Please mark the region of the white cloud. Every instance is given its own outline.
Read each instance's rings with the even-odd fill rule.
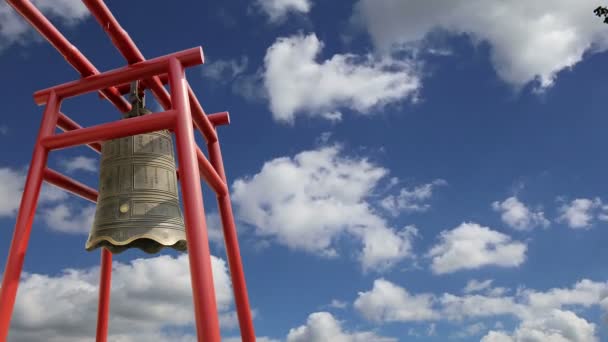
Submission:
[[[544,216],[543,211],[532,211],[523,203],[516,198],[518,197],[510,197],[501,202],[496,201],[492,203],[492,206],[495,211],[500,212],[502,221],[509,226],[517,230],[529,230],[536,227],[548,227],[550,223]]]
[[[407,227],[399,231],[388,226],[387,221],[373,212],[368,198],[388,171],[361,158],[350,158],[340,155],[341,149],[338,145],[302,152],[291,158],[287,157],[277,158],[265,163],[260,172],[252,177],[237,179],[233,184],[232,198],[237,209],[237,215],[243,221],[255,227],[255,232],[261,236],[274,238],[277,242],[297,250],[302,250],[324,256],[337,256],[338,252],[335,246],[335,241],[345,234],[358,238],[363,246],[359,258],[364,270],[372,269],[383,270],[392,266],[397,262],[411,255],[411,240],[415,233],[415,228]]]
[[[468,281],[464,289],[463,288],[463,292],[468,294],[469,293],[478,292],[484,290],[485,290],[491,287],[493,280],[489,279],[484,281],[479,281],[475,279],[471,279],[473,280]]]
[[[547,341],[554,342],[594,342],[599,341],[596,335],[596,328],[595,324],[588,322],[571,311],[553,310],[546,314],[523,321],[511,336],[503,332],[498,332],[492,331],[482,339],[482,342],[543,342]]]
[[[26,169],[15,169],[4,167],[6,168],[0,168],[0,195],[0,217],[11,217],[17,214],[21,199],[26,176]],[[42,205],[66,199],[69,196],[63,191],[58,188],[43,183],[39,198],[39,203]]]
[[[209,63],[205,63],[202,69],[203,76],[224,83],[229,83],[244,72],[248,65],[248,59],[246,56],[242,56],[240,60],[233,59],[227,60],[219,60]]]
[[[452,1],[432,0],[419,2],[398,0],[360,0],[356,6],[356,15],[354,19],[367,29],[377,47],[384,51],[402,48],[425,39],[429,33],[441,29],[452,34],[466,34],[475,42],[489,42],[491,59],[498,75],[507,82],[518,87],[536,79],[543,88],[552,85],[559,71],[570,68],[580,62],[586,52],[603,51],[608,48],[608,34],[598,18],[594,18],[590,10],[596,7],[597,3],[591,0],[576,1],[568,0],[553,1],[549,7],[544,0],[518,1],[456,0]]]
[[[98,168],[99,163],[98,158],[94,158],[83,156],[77,156],[70,159],[61,160],[61,164],[64,170],[68,173],[72,173],[79,170],[90,172],[96,172]]]
[[[285,19],[289,12],[298,13],[308,13],[312,6],[311,0],[256,0],[257,5],[269,18],[270,22],[279,22]]]
[[[433,309],[433,296],[429,294],[412,295],[403,288],[396,285],[384,279],[378,279],[374,281],[373,287],[370,291],[364,292],[360,292],[353,305],[367,320],[378,322],[397,322],[420,321],[435,319],[439,317],[438,313]]]
[[[41,214],[44,221],[50,229],[60,232],[78,234],[88,234],[93,224],[95,212],[95,205],[88,205],[83,207],[72,205],[70,206],[66,204],[59,204],[53,207],[42,209]]]
[[[348,305],[348,303],[347,302],[334,299],[333,299],[329,305],[329,307],[335,308],[338,309],[345,309]]]
[[[266,52],[265,61],[264,84],[269,96],[270,108],[275,119],[282,122],[293,123],[297,114],[321,117],[334,121],[342,117],[336,109],[347,108],[363,114],[372,114],[380,110],[387,104],[401,101],[415,95],[416,90],[421,86],[411,62],[397,62],[389,58],[379,59],[369,56],[358,56],[350,54],[337,54],[329,59],[320,62],[316,60],[323,46],[314,33],[306,36],[297,35],[286,38],[279,38]]]
[[[398,321],[429,320],[437,322],[444,320],[465,328],[454,333],[454,337],[465,337],[479,334],[485,329],[489,319],[504,316],[515,318],[519,325],[512,333],[503,331],[503,324],[497,321],[493,329],[502,329],[488,332],[481,341],[494,342],[508,341],[512,342],[553,341],[597,341],[595,325],[575,315],[570,309],[577,312],[594,307],[599,307],[604,310],[608,310],[608,282],[596,282],[586,279],[581,280],[569,288],[556,288],[540,291],[519,287],[514,296],[504,296],[505,290],[498,296],[492,296],[489,282],[475,282],[471,288],[486,290],[491,295],[467,294],[460,296],[444,292],[440,297],[429,293],[411,294],[404,288],[383,279],[377,279],[371,291],[360,293],[353,306],[368,320],[382,323]],[[415,336],[422,336],[411,328],[409,334]]]
[[[207,213],[206,218],[207,230],[209,241],[213,243],[218,247],[223,248],[225,243],[224,242],[223,232],[222,228],[221,219],[217,212]]]
[[[280,342],[280,340],[278,340],[266,337],[256,337],[256,342]],[[222,338],[222,341],[225,342],[240,342],[242,341],[241,337],[230,337],[228,338]]]
[[[571,203],[562,205],[559,209],[560,215],[558,219],[561,222],[565,222],[570,228],[577,229],[587,229],[591,227],[594,219],[596,210],[601,207],[602,203],[599,198],[590,199],[582,198],[571,200]]]
[[[398,340],[394,338],[384,337],[378,335],[373,332],[349,332],[344,330],[341,323],[328,312],[317,312],[310,314],[305,325],[290,330],[285,342],[325,342],[329,341],[342,342],[397,342]]]
[[[447,185],[446,181],[442,179],[436,179],[430,183],[419,185],[411,189],[403,188],[397,196],[391,195],[384,198],[381,202],[381,206],[396,216],[401,212],[422,212],[427,211],[430,207],[429,203],[424,203],[424,201],[429,200],[433,194],[433,190],[437,187]]]
[[[114,262],[113,267],[109,341],[195,341],[195,337],[184,334],[171,335],[166,333],[161,329],[191,327],[194,319],[188,261],[187,255],[183,254],[178,257],[162,256],[146,259],[138,259],[125,264]],[[40,274],[25,274],[22,279],[11,324],[11,342],[38,341],[43,335],[46,341],[54,342],[65,341],[88,341],[94,335],[97,310],[99,267],[84,269],[67,269],[59,275],[51,276]],[[212,264],[219,314],[229,313],[232,302],[232,294],[230,280],[225,262],[221,259],[212,256]]]
[[[491,265],[503,267],[513,267],[518,266],[524,262],[527,247],[524,243],[512,240],[509,236],[474,223],[464,223],[449,231],[444,231],[439,235],[440,242],[431,248],[428,254],[432,259],[432,271],[437,274],[449,273],[465,269],[475,269]]]
[[[5,2],[0,2],[0,21],[3,25],[0,25],[0,50],[14,43],[18,43],[23,45],[33,39],[33,31],[25,20],[11,7]],[[82,21],[88,17],[90,13],[82,3],[81,1],[75,0],[56,0],[51,2],[42,0],[34,0],[34,5],[44,13],[52,18],[59,19],[60,22],[67,25],[74,25]]]
[[[477,322],[477,323],[472,324],[465,327],[460,331],[458,333],[454,334],[454,337],[462,339],[465,338],[479,335],[487,329],[485,325],[481,322]]]

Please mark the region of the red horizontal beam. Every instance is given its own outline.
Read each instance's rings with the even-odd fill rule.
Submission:
[[[202,48],[196,47],[131,65],[95,75],[79,80],[70,82],[35,92],[34,97],[35,102],[40,105],[45,103],[48,99],[50,92],[54,91],[60,99],[71,97],[83,94],[113,85],[125,83],[159,74],[168,72],[168,62],[171,58],[175,58],[182,64],[184,68],[196,65],[202,64],[204,60]]]
[[[153,113],[141,116],[98,125],[71,131],[41,139],[41,144],[45,147],[52,150],[86,144],[140,134],[171,128],[174,124],[176,112],[173,110],[157,113]]]
[[[98,195],[97,191],[75,180],[47,167],[44,169],[43,176],[45,181],[60,188],[80,197],[88,200],[94,203],[98,202],[97,201]]]
[[[64,114],[60,112],[58,117],[58,121],[57,126],[65,132],[76,130],[84,128],[78,124],[70,118]],[[101,145],[97,142],[92,143],[86,145],[96,152],[101,153]]]
[[[73,45],[60,33],[57,29],[30,1],[24,0],[6,0],[10,5],[27,21],[65,58],[67,62],[79,72],[82,77],[87,77],[100,73],[89,60]],[[130,103],[121,96],[117,89],[110,87],[106,89],[100,90],[101,94],[117,107],[122,112],[128,112],[131,108]]]
[[[230,123],[230,117],[228,112],[224,110],[224,112],[215,113],[213,114],[209,114],[207,117],[214,127],[225,125],[229,125]]]
[[[216,193],[219,196],[227,195],[228,191],[227,186],[216,170],[208,160],[199,147],[197,145],[196,150],[197,158],[199,167],[199,171],[204,180],[205,180]]]

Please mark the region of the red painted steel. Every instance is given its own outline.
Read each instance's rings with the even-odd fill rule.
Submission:
[[[85,185],[50,168],[46,167],[44,170],[44,180],[49,183],[77,196],[95,203],[97,202],[98,192],[95,190]]]
[[[186,228],[189,261],[193,294],[195,318],[198,340],[202,342],[220,342],[219,320],[217,310],[208,238],[196,152],[192,121],[187,95],[186,85],[183,67],[177,59],[171,59],[169,63],[170,72],[169,77],[173,107],[177,112],[175,132],[177,151],[180,169],[180,181],[183,194],[184,217]]]
[[[113,43],[125,58],[129,64],[134,64],[145,60],[143,55],[134,43],[126,31],[121,26],[112,14],[103,1],[99,0],[83,0],[83,2],[96,19],[100,25],[108,35]],[[169,94],[163,86],[162,81],[156,76],[142,79],[144,85],[149,88],[158,100],[161,106],[166,110],[170,109],[171,102]]]
[[[70,131],[81,129],[82,127],[66,115],[60,112],[59,114],[57,126],[58,127],[65,132]],[[96,152],[101,153],[101,146],[99,143],[95,142],[93,143],[87,144],[87,146]]]
[[[167,72],[168,62],[171,58],[176,58],[186,67],[203,64],[204,60],[203,52],[201,47],[196,47],[164,56],[159,57],[116,69],[75,81],[56,86],[35,92],[34,97],[35,102],[40,105],[45,103],[50,91],[55,91],[57,95],[62,99],[79,95],[94,91],[97,89],[119,84],[134,81],[143,78]]]
[[[201,148],[196,147],[196,153],[200,174],[203,178],[218,195],[224,195],[228,193],[227,186],[221,177],[200,149]]]
[[[6,341],[18,286],[32,226],[43,178],[43,173],[47,160],[49,151],[41,144],[41,140],[53,134],[57,124],[60,101],[55,94],[51,93],[43,115],[42,121],[29,168],[19,209],[13,236],[4,272],[2,284],[0,288],[0,341]]]
[[[154,113],[137,117],[130,118],[71,131],[56,135],[43,138],[41,142],[45,147],[54,150],[100,141],[113,139],[165,129],[172,127],[175,120],[176,113],[174,109],[166,112]]]
[[[83,0],[118,49],[131,65],[101,74],[28,0],[6,0],[46,38],[85,79],[42,90],[33,95],[37,104],[47,103],[25,187],[0,293],[0,341],[4,341],[7,335],[12,311],[42,179],[89,200],[96,200],[96,191],[45,166],[49,150],[85,144],[97,152],[101,150],[100,141],[163,129],[174,130],[180,168],[179,179],[182,187],[197,333],[199,341],[215,342],[220,340],[219,325],[202,195],[198,173],[213,189],[217,195],[224,232],[242,338],[246,342],[256,341],[228,190],[215,126],[230,124],[229,112],[206,115],[185,78],[184,67],[204,63],[200,47],[146,61],[132,40],[122,28],[101,0]],[[137,79],[143,79],[142,86],[151,90],[161,105],[168,111],[87,128],[83,128],[59,111],[61,99],[98,90],[122,112],[130,110],[130,104],[120,96],[129,82]],[[97,342],[107,342],[112,256],[107,250],[102,249],[97,335]],[[211,163],[205,157],[194,141],[193,125],[199,129],[207,142]],[[167,82],[167,72],[170,72],[171,95],[162,85]],[[61,128],[65,133],[53,137],[54,126]]]
[[[80,73],[82,77],[86,77],[100,73],[87,58],[58,31],[53,25],[30,1],[24,0],[5,0],[19,13],[65,58],[67,62],[75,68]],[[130,103],[123,98],[115,88],[110,88],[99,91],[122,112],[128,112],[131,108]]]
[[[131,38],[120,25],[102,1],[98,0],[82,0],[92,13],[118,49],[130,64],[144,60],[143,54],[139,50]],[[206,141],[215,141],[217,137],[212,125],[207,118],[198,100],[194,95],[189,85],[187,84],[189,95],[191,111],[195,116],[195,123],[197,127],[202,133]],[[152,84],[146,83],[150,88],[163,108],[170,109],[170,101],[166,95],[165,89],[160,86],[155,80]],[[196,116],[204,116],[197,120]]]
[[[98,304],[98,312],[96,336],[96,342],[107,342],[108,329],[109,323],[110,302],[111,290],[112,260],[112,254],[106,248],[102,248],[101,254],[100,273],[100,282]]]
[[[244,342],[255,342],[256,340],[248,296],[245,277],[240,252],[237,233],[230,198],[228,190],[224,195],[217,194],[217,199],[222,225],[232,283],[242,340]],[[211,162],[219,174],[223,181],[227,184],[227,179],[225,174],[219,140],[208,144],[208,148]]]
[[[215,127],[225,125],[229,125],[230,123],[230,117],[228,112],[218,112],[220,113],[209,114],[208,116],[209,120],[212,124]]]
[[[192,117],[194,122],[198,129],[202,132],[204,137],[207,142],[212,142],[217,140],[217,135],[213,126],[209,120],[203,109],[191,88],[188,85],[188,97],[190,102]]]

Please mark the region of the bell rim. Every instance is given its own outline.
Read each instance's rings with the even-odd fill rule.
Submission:
[[[165,241],[159,241],[158,236],[151,234],[143,234],[141,235],[137,235],[123,241],[118,241],[110,237],[100,237],[93,239],[88,239],[85,245],[85,249],[91,251],[99,246],[95,246],[100,242],[105,241],[110,243],[116,246],[124,246],[129,244],[136,240],[143,239],[149,239],[154,241],[165,247],[169,247],[174,245],[181,241],[187,241],[185,237],[183,238],[165,239]]]

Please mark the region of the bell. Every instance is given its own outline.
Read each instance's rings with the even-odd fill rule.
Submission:
[[[164,247],[170,247],[182,251],[186,251],[186,234],[179,203],[173,145],[171,135],[167,130],[154,132],[105,141],[102,145],[99,182],[99,193],[94,222],[85,246],[86,250],[91,251],[99,247],[104,247],[115,254],[130,248],[138,248],[148,253],[157,253]],[[136,81],[131,86],[132,110],[124,116],[127,118],[151,113],[144,107],[143,96],[139,95]]]

